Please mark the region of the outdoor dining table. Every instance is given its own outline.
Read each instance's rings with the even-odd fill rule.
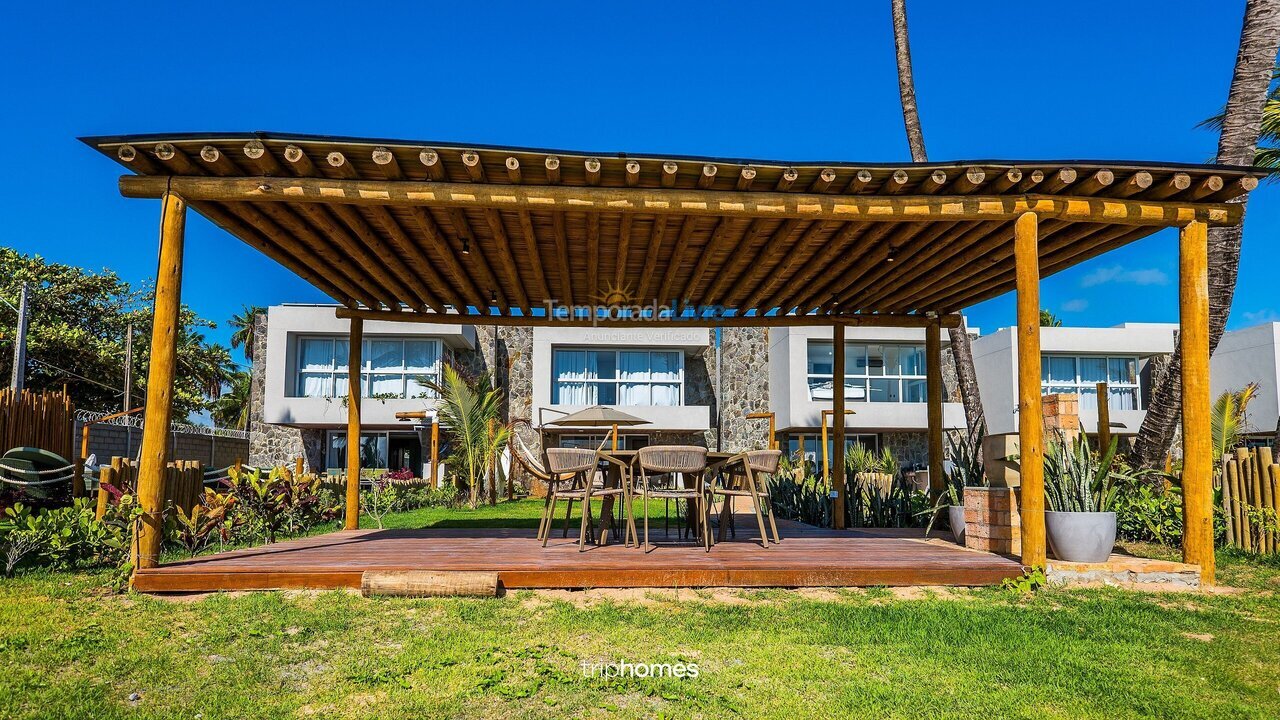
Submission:
[[[601,524],[597,544],[607,543],[609,528],[613,521],[614,496],[606,496],[602,499],[601,516]],[[617,464],[601,457],[600,466],[607,487],[618,487],[621,481],[621,467]],[[718,472],[725,462],[736,454],[725,452],[707,452],[707,473]],[[627,463],[629,471],[636,472],[634,460],[638,450],[621,450],[601,451]],[[690,529],[695,532],[699,530],[701,521],[694,510],[692,502],[686,502],[686,520]],[[583,511],[590,513],[589,504]],[[633,489],[635,480],[633,475]]]

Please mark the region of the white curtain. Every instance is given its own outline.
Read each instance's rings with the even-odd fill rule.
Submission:
[[[559,404],[574,405],[592,405],[597,403],[598,394],[596,385],[586,381],[596,379],[598,375],[595,353],[579,350],[555,350],[554,355],[553,370],[557,390],[555,402]]]

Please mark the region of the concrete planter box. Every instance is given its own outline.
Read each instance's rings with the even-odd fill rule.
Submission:
[[[1116,530],[1116,516],[1114,512],[1063,512],[1045,511],[1047,543],[1054,557],[1067,562],[1101,563],[1108,559],[1115,544]]]
[[[965,509],[963,505],[953,505],[948,507],[948,514],[950,526],[956,543],[962,546],[965,546],[965,532],[966,528]]]

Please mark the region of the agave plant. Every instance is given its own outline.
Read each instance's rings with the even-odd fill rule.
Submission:
[[[969,487],[989,487],[989,481],[985,474],[980,451],[984,433],[980,427],[973,435],[952,435],[947,438],[947,456],[952,460],[952,465],[944,474],[945,484],[933,507],[926,511],[931,516],[926,528],[926,535],[930,532],[942,509],[948,506],[963,506],[964,488]]]
[[[1084,436],[1079,436],[1072,442],[1060,434],[1058,439],[1047,444],[1044,460],[1044,481],[1046,506],[1048,510],[1058,512],[1107,512],[1113,510],[1116,494],[1116,480],[1122,479],[1129,480],[1134,479],[1129,474],[1113,469],[1119,439],[1113,437],[1111,443],[1101,454],[1093,452]]]

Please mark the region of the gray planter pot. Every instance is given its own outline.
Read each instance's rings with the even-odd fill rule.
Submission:
[[[965,545],[965,527],[964,508],[961,504],[948,506],[949,520],[955,542],[960,545]]]
[[[1116,516],[1114,512],[1063,512],[1045,511],[1047,541],[1051,552],[1056,559],[1073,562],[1099,563],[1107,560],[1115,543],[1116,531]]]

